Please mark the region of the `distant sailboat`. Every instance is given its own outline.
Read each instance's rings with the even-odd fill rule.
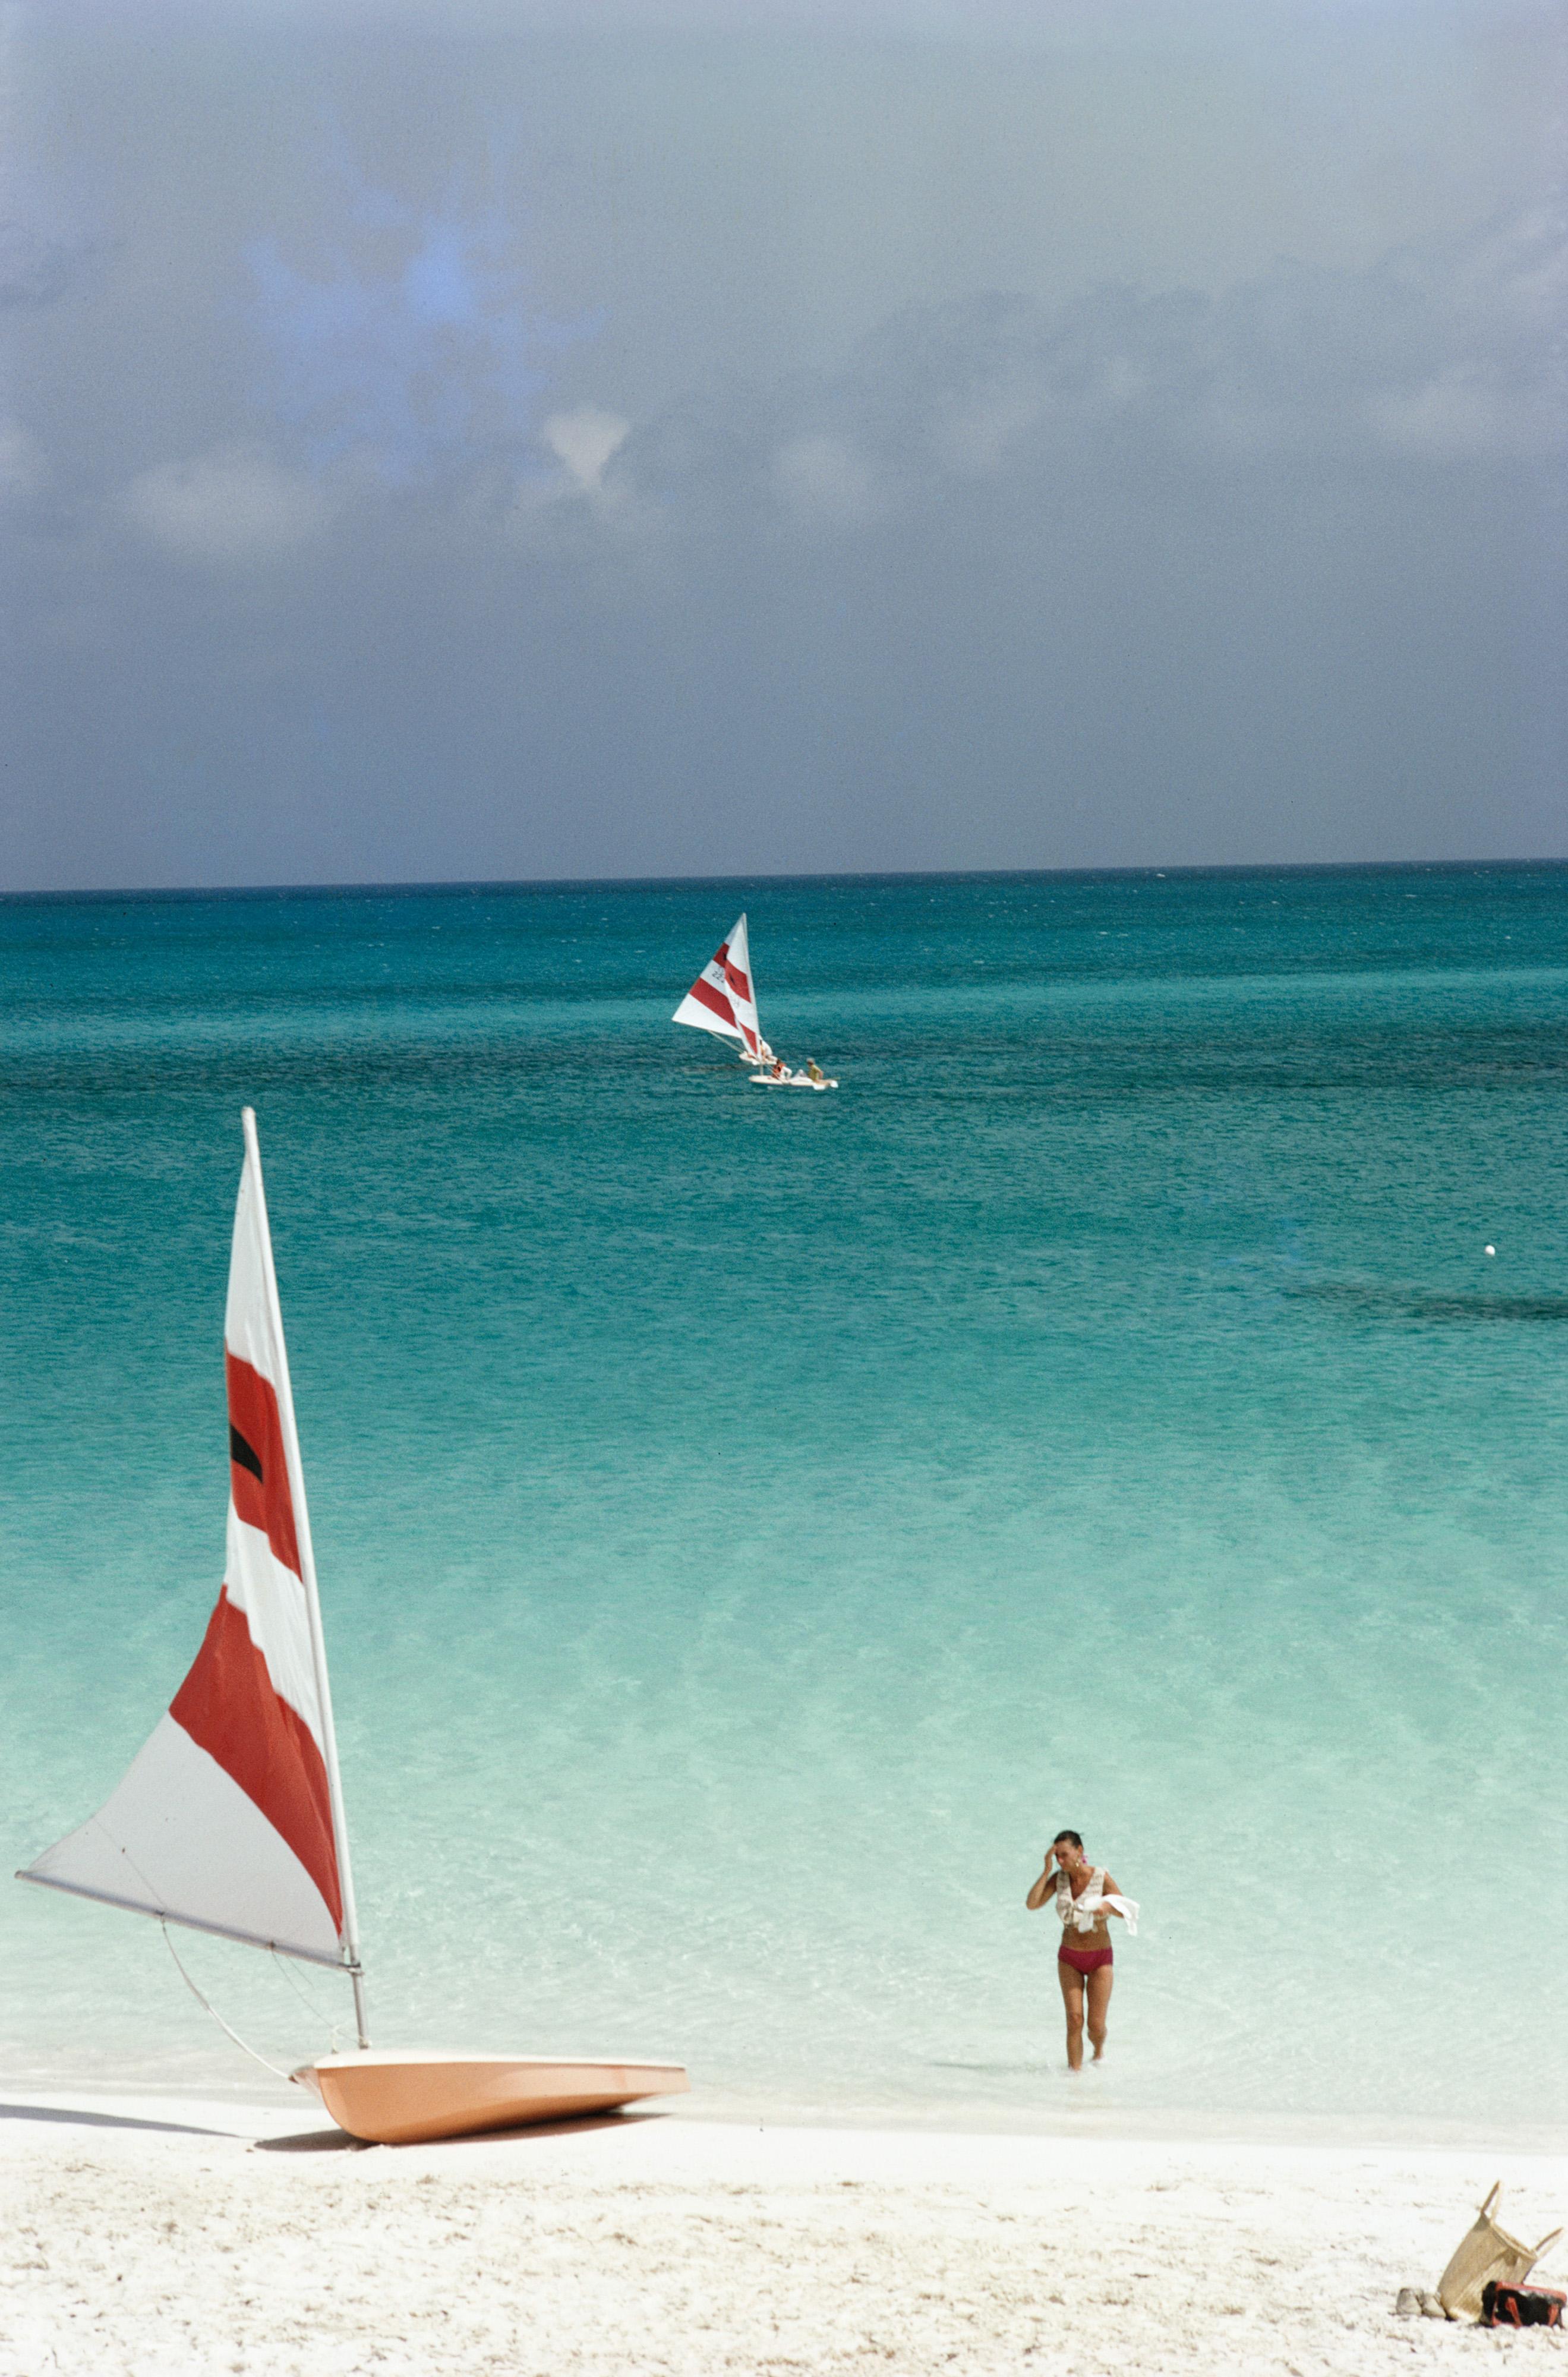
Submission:
[[[761,1033],[750,961],[746,914],[742,914],[678,1007],[671,1021],[735,1041],[741,1061],[760,1067],[748,1078],[759,1085],[818,1090],[836,1089],[838,1085],[811,1061],[805,1070],[793,1070],[776,1056]]]
[[[253,1111],[244,1110],[245,1153],[234,1227],[225,1324],[231,1485],[224,1582],[197,1658],[161,1720],[101,1810],[17,1877],[346,1972],[352,1984],[359,2052],[324,2057],[291,2075],[315,2089],[340,2127],[380,2144],[462,2134],[625,2104],[642,2096],[686,2089],[686,2072],[676,2065],[412,2050],[369,2049],[359,1939],[314,1558]]]
[[[773,1061],[773,1052],[761,1035],[750,967],[746,914],[742,913],[728,936],[679,1005],[671,1021],[736,1041],[742,1061]]]

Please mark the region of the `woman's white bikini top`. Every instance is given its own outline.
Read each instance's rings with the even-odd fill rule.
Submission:
[[[1092,1931],[1107,1908],[1114,1909],[1124,1919],[1129,1934],[1137,1933],[1138,1903],[1122,1895],[1105,1892],[1106,1869],[1095,1868],[1081,1896],[1075,1901],[1067,1876],[1059,1870],[1056,1891],[1056,1909],[1064,1929],[1070,1927],[1084,1934]]]
[[[1070,1927],[1086,1933],[1093,1930],[1099,1921],[1106,1875],[1104,1869],[1094,1869],[1080,1898],[1075,1900],[1067,1875],[1059,1869],[1056,1892],[1056,1910],[1064,1929]]]

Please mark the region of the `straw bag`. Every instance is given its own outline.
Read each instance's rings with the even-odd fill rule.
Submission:
[[[1550,2233],[1533,2251],[1512,2237],[1496,2223],[1491,2215],[1501,2193],[1501,2182],[1495,2184],[1439,2280],[1435,2293],[1449,2316],[1480,2318],[1483,2290],[1490,2282],[1519,2284],[1548,2247],[1563,2232],[1560,2229]]]

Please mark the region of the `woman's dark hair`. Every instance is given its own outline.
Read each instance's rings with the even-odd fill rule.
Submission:
[[[1052,1844],[1053,1847],[1063,1842],[1069,1843],[1081,1851],[1084,1845],[1081,1835],[1075,1831],[1065,1828],[1055,1835]]]

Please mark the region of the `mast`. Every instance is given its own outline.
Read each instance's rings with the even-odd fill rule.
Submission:
[[[321,1717],[331,1818],[343,1905],[344,1965],[351,1979],[359,2047],[369,2048],[356,1911],[316,1574],[284,1334],[271,1243],[255,1113],[246,1105],[242,1117],[246,1152],[255,1167],[266,1291],[277,1341],[281,1375],[279,1404],[293,1491],[296,1535],[307,1607],[315,1688]]]
[[[744,971],[750,993],[752,1012],[757,1043],[755,1057],[747,1058],[748,1062],[763,1064],[766,1060],[762,1052],[768,1047],[761,1027],[756,994],[756,985],[749,953],[749,931],[746,913],[742,912],[735,932],[744,957]],[[747,1054],[742,1045],[742,1056],[744,1059]]]
[[[743,947],[746,954],[746,972],[751,993],[752,1009],[758,1045],[755,1057],[746,1059],[750,1063],[765,1065],[773,1055],[762,1031],[754,974],[752,969],[749,952],[749,934],[746,916],[743,913],[740,922]],[[746,1054],[742,1047],[742,1057]]]

